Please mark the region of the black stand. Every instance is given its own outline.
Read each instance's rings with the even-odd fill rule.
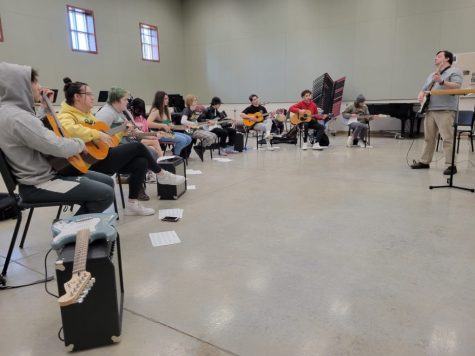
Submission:
[[[452,154],[451,166],[452,168],[450,172],[450,176],[447,180],[447,185],[435,186],[429,186],[429,189],[444,188],[454,188],[469,191],[473,193],[475,189],[471,188],[467,188],[453,185],[454,168],[453,170],[455,159],[455,154],[457,133],[458,121],[458,115],[459,111],[457,110],[456,116],[454,120],[454,126]]]

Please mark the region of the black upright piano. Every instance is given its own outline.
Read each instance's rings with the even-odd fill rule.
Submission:
[[[419,104],[415,103],[370,103],[372,104],[367,104],[370,114],[382,114],[397,118],[401,120],[401,137],[405,137],[406,133],[406,123],[408,120],[410,124],[409,131],[409,137],[414,137],[414,133],[419,136],[420,130],[421,118],[416,116]],[[413,130],[416,129],[416,132]]]

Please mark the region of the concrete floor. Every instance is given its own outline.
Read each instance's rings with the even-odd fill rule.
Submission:
[[[413,141],[388,138],[373,138],[374,149],[345,148],[345,136],[337,136],[327,151],[303,151],[282,143],[278,152],[251,151],[231,156],[234,161],[227,163],[206,160],[202,164],[194,155],[188,168],[203,170],[203,175],[188,176],[188,184],[196,184],[197,190],[188,192],[176,201],[160,201],[155,198],[156,188],[149,185],[148,192],[153,198],[145,205],[158,208],[184,208],[184,218],[177,223],[161,223],[157,217],[121,217],[118,227],[121,235],[126,294],[122,338],[119,344],[78,353],[92,355],[368,355],[475,355],[475,194],[454,189],[429,190],[429,184],[444,184],[442,153],[437,153],[431,170],[413,171],[406,164],[406,154]],[[0,291],[0,355],[61,355],[67,352],[56,336],[62,322],[57,301],[45,293],[43,285]],[[35,213],[25,250],[16,249],[8,275],[10,286],[41,278],[44,273],[43,260],[50,241],[49,225],[56,212],[51,209],[40,209]],[[475,188],[475,158],[463,141],[455,184]],[[181,244],[153,248],[147,233],[173,229],[179,234]],[[15,221],[0,222],[0,255],[4,257]],[[424,140],[418,139],[408,155],[411,160],[419,156]],[[48,264],[51,269],[56,256],[50,256]],[[49,282],[49,288],[56,292],[56,282]]]

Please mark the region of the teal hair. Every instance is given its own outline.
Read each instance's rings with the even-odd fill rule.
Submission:
[[[128,96],[129,93],[124,89],[118,87],[114,87],[110,89],[107,103],[111,104],[115,102],[119,102],[124,96]]]

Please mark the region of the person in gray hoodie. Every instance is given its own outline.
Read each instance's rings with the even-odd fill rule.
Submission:
[[[40,119],[44,106],[39,111],[37,118],[34,103],[42,101],[41,92],[49,93],[49,89],[43,89],[38,82],[38,73],[30,67],[2,62],[0,66],[0,131],[0,148],[5,155],[19,186],[19,193],[23,200],[30,203],[55,201],[56,202],[68,202],[75,201],[80,207],[76,214],[95,213],[104,212],[114,201],[114,182],[110,176],[100,173],[90,171],[82,176],[60,176],[51,166],[46,156],[67,158],[80,153],[86,149],[82,140],[78,138],[65,138],[59,137],[52,131],[44,127]]]

